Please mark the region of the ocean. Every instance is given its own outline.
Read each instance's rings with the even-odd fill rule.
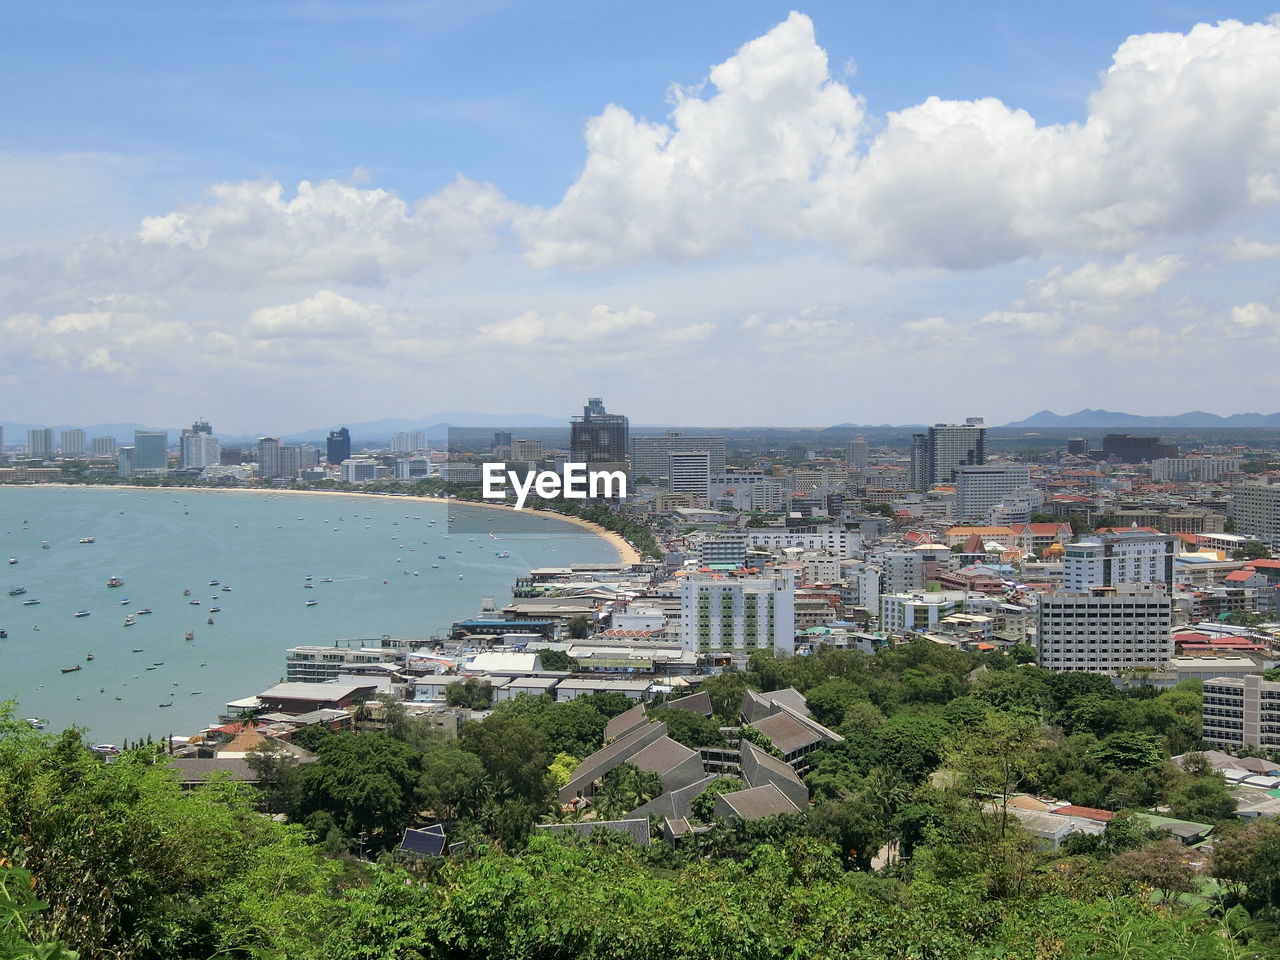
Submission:
[[[452,622],[477,613],[485,599],[509,601],[514,578],[535,567],[617,560],[611,544],[585,529],[550,516],[362,495],[319,496],[183,489],[60,488],[0,486],[0,563],[8,575],[0,590],[0,694],[0,700],[17,699],[17,716],[45,719],[49,730],[80,726],[92,742],[121,742],[151,735],[190,734],[215,721],[227,702],[259,693],[283,678],[286,648],[350,638],[427,638],[444,635]],[[112,576],[124,586],[108,588]]]

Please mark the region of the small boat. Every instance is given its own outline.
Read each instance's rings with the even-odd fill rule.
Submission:
[[[193,691],[190,691],[190,695],[198,695],[202,694],[202,690],[197,690]]]
[[[38,599],[30,599],[28,600],[24,600],[21,605],[27,606],[38,605],[41,601]]]
[[[201,605],[201,601],[197,600],[189,600],[189,605]]]
[[[124,586],[124,580],[116,576],[112,576],[107,580],[106,585],[109,588],[116,588]]]
[[[25,722],[34,729],[40,730],[45,728],[47,721],[37,718],[26,718]]]
[[[443,560],[447,559],[445,555],[438,555],[438,560]]]
[[[184,589],[182,594],[185,598],[185,596],[190,596],[191,592],[189,588],[188,589]]]
[[[41,544],[41,549],[50,549],[50,545],[48,541],[44,540]]]
[[[137,611],[136,612],[137,615],[147,615],[152,613],[152,610],[149,608],[144,608]]]
[[[108,756],[120,754],[119,748],[113,744],[98,744],[91,748],[92,751],[100,755]]]
[[[313,599],[305,601],[305,606],[312,607],[318,605],[318,600]]]
[[[187,631],[184,635],[184,640],[188,641],[192,641],[196,638],[193,631]]]
[[[131,615],[127,617],[123,622],[123,626],[131,626],[136,625],[136,621],[135,617]]]
[[[131,602],[129,598],[125,598],[120,601],[120,605],[127,605]]]
[[[304,588],[309,589],[314,589],[314,584],[312,583],[304,583]]]
[[[0,639],[8,638],[7,630],[0,628]]]
[[[160,708],[172,707],[174,705],[172,701],[171,702],[158,704]]]
[[[86,661],[90,661],[94,660],[94,654],[91,652],[89,652],[86,657]]]
[[[221,607],[216,605],[209,608],[211,613],[216,613],[221,611]]]
[[[462,574],[459,574],[458,577],[459,580],[461,580],[464,578]]]
[[[144,651],[144,648],[132,648],[132,653],[140,653]]]
[[[90,615],[90,611],[86,610],[80,610],[74,614],[74,618],[81,618],[86,617]]]
[[[164,661],[155,661],[157,662],[153,662],[153,666],[157,666],[164,665]]]
[[[207,624],[212,625],[214,624],[214,619],[211,615],[207,619]]]
[[[219,580],[212,580],[208,582],[209,587],[210,586],[217,586],[221,583],[220,582]]]
[[[309,575],[303,578],[307,581],[311,581],[314,577]]]
[[[509,551],[500,551],[495,554],[498,558],[506,559],[510,557]]]
[[[149,666],[144,669],[147,671],[153,671],[157,669],[155,666]]]
[[[224,585],[222,586],[221,587],[221,591],[224,592],[230,592],[232,587]]]
[[[91,544],[95,542],[95,537],[83,537],[85,538],[80,538],[79,543],[84,544]]]
[[[59,668],[61,673],[65,674],[78,671],[82,669],[81,664],[76,664],[71,667]]]
[[[10,588],[8,592],[9,596],[16,596],[25,594],[28,590],[22,586],[16,586]]]
[[[439,565],[436,563],[434,563],[430,565],[432,569],[438,569]]]
[[[8,560],[9,565],[14,565],[18,563],[17,558],[11,557]]]

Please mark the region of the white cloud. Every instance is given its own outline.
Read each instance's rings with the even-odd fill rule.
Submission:
[[[1131,253],[1118,262],[1110,264],[1091,262],[1071,271],[1056,266],[1043,277],[1028,284],[1026,300],[1031,303],[1064,307],[1078,303],[1112,305],[1153,295],[1186,267],[1185,261],[1179,255],[1165,255],[1146,261]]]
[[[605,305],[595,305],[582,317],[563,312],[545,315],[531,309],[515,316],[481,326],[477,331],[479,344],[486,346],[529,346],[561,348],[568,344],[587,345],[604,341],[622,342],[633,339],[636,334],[658,328],[656,314],[634,304],[621,311]]]
[[[1280,243],[1269,243],[1253,240],[1247,240],[1237,237],[1225,251],[1224,258],[1229,261],[1240,262],[1247,262],[1271,259],[1280,259]]]
[[[1262,302],[1252,302],[1247,304],[1233,307],[1230,312],[1225,327],[1225,333],[1232,337],[1275,336],[1280,334],[1280,310]]]
[[[1197,26],[1186,34],[1147,34],[1126,39],[1092,97],[1084,122],[1040,126],[1031,115],[990,98],[960,102],[937,97],[889,115],[873,139],[858,143],[867,125],[861,99],[832,75],[809,18],[796,14],[710,71],[710,96],[677,87],[668,124],[648,123],[613,104],[587,124],[585,169],[555,208],[532,211],[517,223],[533,263],[587,268],[645,258],[686,260],[749,246],[758,239],[834,243],[861,259],[886,264],[972,268],[1044,253],[1123,251],[1146,239],[1208,228],[1243,209],[1275,199],[1275,168],[1280,162],[1280,25],[1231,22]]]
[[[322,290],[300,302],[256,310],[250,316],[247,330],[250,334],[269,339],[285,337],[316,338],[364,338],[370,335],[386,332],[386,314],[379,306],[362,304],[329,290]]]

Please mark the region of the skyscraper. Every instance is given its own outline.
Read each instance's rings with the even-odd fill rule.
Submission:
[[[91,440],[91,451],[94,456],[107,457],[116,457],[118,444],[117,439],[113,436],[106,437],[96,437]]]
[[[50,458],[53,454],[53,432],[51,428],[39,428],[27,430],[27,455],[32,458]]]
[[[686,493],[705,501],[709,498],[709,491],[711,474],[709,454],[704,451],[672,451],[668,456],[668,466],[665,474],[668,478],[668,487],[672,493]]]
[[[220,464],[221,448],[220,441],[209,433],[193,429],[183,430],[180,440],[180,464],[183,469],[199,469]]]
[[[632,476],[644,477],[656,483],[662,477],[668,477],[669,454],[680,451],[704,451],[709,455],[711,475],[716,476],[724,474],[726,454],[726,438],[711,436],[691,436],[675,431],[669,431],[661,436],[637,436],[631,440]]]
[[[866,474],[869,461],[869,445],[864,437],[855,437],[849,443],[847,452],[848,470]]]
[[[912,436],[910,482],[913,489],[926,490],[936,483],[952,483],[956,468],[962,466],[981,465],[985,463],[985,428],[982,418],[968,418],[964,425],[938,424],[929,428],[927,434],[916,434]]]
[[[326,459],[329,464],[338,465],[351,457],[351,441],[349,431],[345,426],[329,433],[327,440]]]
[[[607,413],[601,398],[589,398],[581,417],[574,417],[571,421],[571,461],[578,463],[623,463],[626,459],[629,437],[629,425],[627,416]]]
[[[168,471],[167,447],[168,435],[166,431],[134,430],[134,449],[132,465],[134,473],[155,473]]]
[[[86,452],[86,433],[81,429],[61,430],[59,447],[61,456],[66,459],[78,459],[83,458]]]
[[[259,475],[260,479],[273,479],[281,475],[281,467],[280,450],[281,442],[279,438],[261,437],[258,441],[258,453]]]

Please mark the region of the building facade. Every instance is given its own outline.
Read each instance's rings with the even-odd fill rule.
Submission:
[[[133,470],[135,474],[162,473],[168,471],[168,435],[166,431],[134,430],[134,439]]]
[[[725,437],[694,436],[672,431],[660,436],[637,436],[631,440],[632,476],[644,477],[654,482],[669,476],[669,454],[677,452],[703,451],[708,454],[711,476],[723,475],[725,469],[726,449]]]
[[[1203,681],[1202,736],[1206,742],[1225,747],[1239,747],[1251,746],[1273,751],[1280,750],[1280,683],[1264,680],[1259,673],[1242,677],[1217,677]]]
[[[66,459],[82,459],[87,452],[85,431],[81,429],[72,429],[61,431],[59,448],[61,456]]]
[[[328,435],[326,442],[326,461],[331,465],[338,465],[351,457],[351,440],[348,428],[343,427],[332,431]]]
[[[955,470],[956,495],[955,506],[955,517],[959,520],[979,520],[985,518],[994,508],[1030,487],[1030,465],[1018,463],[961,466]]]
[[[1173,655],[1171,599],[1163,584],[1130,584],[1112,588],[1100,588],[1085,592],[1064,592],[1041,598],[1037,610],[1037,646],[1040,666],[1055,671],[1078,671],[1115,675],[1125,670],[1161,668]]]
[[[911,488],[923,491],[937,483],[951,483],[958,467],[984,465],[986,458],[985,448],[986,430],[982,418],[968,418],[964,425],[938,424],[929,428],[927,433],[912,435],[910,481]]]
[[[39,428],[27,430],[27,455],[31,458],[49,459],[54,455],[54,436],[52,428]]]
[[[1234,515],[1237,532],[1256,537],[1268,545],[1273,551],[1280,550],[1280,485],[1261,483],[1244,483],[1233,488]]]
[[[572,418],[570,426],[571,461],[577,463],[622,463],[626,461],[629,441],[629,422],[626,416],[607,413],[601,398],[592,397],[584,407],[582,416]]]
[[[1114,587],[1122,584],[1156,582],[1172,586],[1174,582],[1174,562],[1181,540],[1173,535],[1148,533],[1143,531],[1122,531],[1082,540],[1065,546],[1063,585],[1067,591],[1084,591],[1099,587]]]
[[[781,570],[764,576],[718,576],[690,574],[681,580],[681,642],[683,650],[704,654],[726,653],[744,659],[757,649],[771,649],[780,654],[794,654],[795,632],[795,584],[793,571]]]

